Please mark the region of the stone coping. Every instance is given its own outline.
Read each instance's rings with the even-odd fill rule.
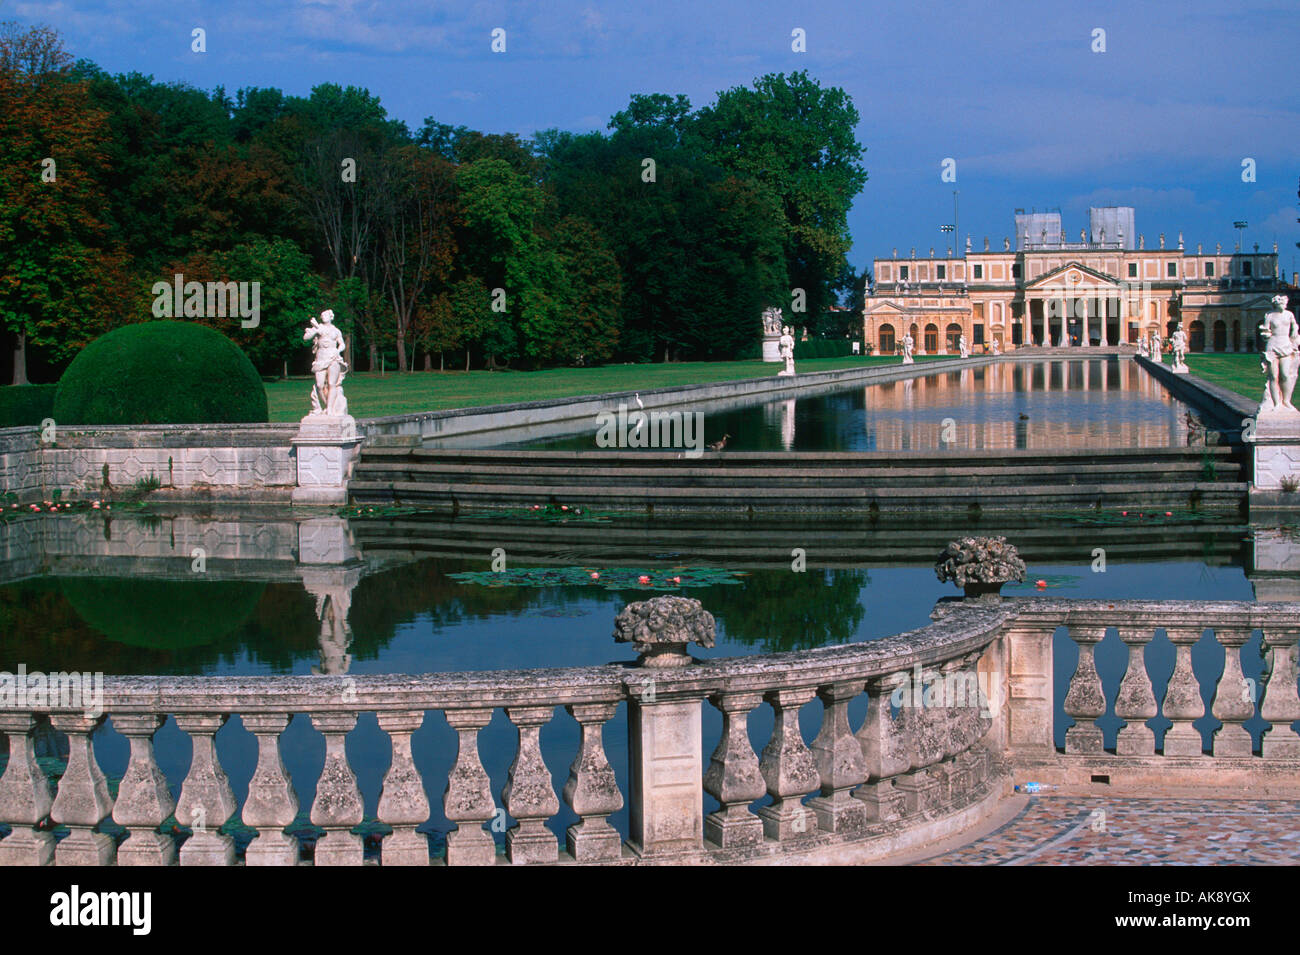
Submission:
[[[1253,418],[1257,412],[1259,403],[1228,389],[1189,373],[1174,373],[1169,365],[1155,362],[1141,355],[1135,355],[1137,362],[1167,388],[1172,394],[1214,415],[1224,424],[1239,429],[1243,418]],[[1264,382],[1261,376],[1261,395]]]

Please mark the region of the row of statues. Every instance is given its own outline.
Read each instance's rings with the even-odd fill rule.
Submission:
[[[902,364],[914,364],[915,339],[909,334],[904,334],[901,343],[903,358]],[[969,358],[971,354],[969,340],[963,332],[958,339],[958,349],[961,358]],[[1001,354],[1001,347],[998,338],[993,338],[990,347],[991,354],[996,356]]]

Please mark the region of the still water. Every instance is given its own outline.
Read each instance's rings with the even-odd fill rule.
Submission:
[[[727,451],[885,451],[987,449],[991,450],[1183,446],[1203,440],[1205,425],[1199,415],[1131,360],[1113,357],[1004,363],[940,372],[912,379],[840,389],[832,392],[733,405],[682,406],[682,412],[702,411],[705,443],[713,443],[728,434]],[[596,424],[583,422],[568,434],[533,439],[502,432],[495,446],[564,450],[596,449]]]

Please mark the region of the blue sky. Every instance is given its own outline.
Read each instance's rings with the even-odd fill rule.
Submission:
[[[1088,3],[1005,2],[986,4],[859,2],[775,3],[758,0],[622,3],[583,0],[427,2],[412,0],[64,0],[48,3],[0,0],[0,18],[52,25],[62,32],[69,50],[115,72],[134,70],[203,87],[273,86],[301,95],[321,81],[363,86],[379,95],[391,114],[417,127],[425,116],[484,130],[529,135],[542,128],[598,129],[637,92],[685,93],[697,106],[764,73],[806,69],[824,85],[843,86],[857,105],[869,179],[850,216],[851,261],[858,270],[872,257],[948,245],[938,226],[953,219],[953,188],[960,190],[960,226],[979,250],[986,234],[997,249],[1012,230],[1013,207],[1061,207],[1068,236],[1076,237],[1090,204],[1134,205],[1139,229],[1153,246],[1158,233],[1231,249],[1234,219],[1248,219],[1247,246],[1278,247],[1285,273],[1297,269],[1300,106],[1295,95],[1300,26],[1293,1]],[[207,53],[190,52],[192,28],[207,30]],[[506,53],[490,52],[491,30],[506,29]],[[957,183],[941,182],[940,163],[956,159]],[[791,51],[793,29],[806,31],[807,53]],[[1244,158],[1255,160],[1256,182],[1241,181]],[[1105,29],[1105,52],[1093,52],[1095,29]]]

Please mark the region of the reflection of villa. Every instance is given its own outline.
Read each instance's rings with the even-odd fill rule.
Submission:
[[[1268,299],[1280,289],[1276,243],[1272,253],[1216,250],[1187,252],[1180,232],[1176,247],[1167,248],[1163,232],[1156,248],[1147,249],[1144,236],[1135,236],[1131,207],[1091,208],[1089,230],[1076,242],[1065,241],[1059,212],[1027,213],[1017,209],[1015,246],[1005,238],[1002,250],[991,251],[986,237],[981,251],[973,251],[968,238],[964,257],[936,256],[933,247],[928,255],[875,259],[874,284],[864,304],[864,338],[880,355],[897,353],[904,333],[912,334],[918,354],[956,354],[962,333],[979,352],[996,340],[1006,349],[1028,344],[1097,345],[1133,343],[1157,329],[1167,339],[1180,319],[1185,323],[1192,351],[1253,351],[1256,329],[1267,309]]]
[[[1184,447],[1205,441],[1205,431],[1189,422],[1185,408],[1174,402],[1163,384],[1131,363],[1104,360],[1054,363],[1044,368],[1008,362],[868,386],[866,398],[869,451],[937,451],[959,449],[999,451],[1164,447]],[[1118,393],[1168,408],[1164,415],[1146,413],[1102,419],[1089,415],[1078,415],[1052,402],[1053,394],[1094,395],[1100,404]],[[1016,414],[1014,400],[1016,394],[1036,397],[1037,411],[1029,417]],[[996,406],[1010,409],[1004,414],[982,414],[970,398],[974,393],[984,396]]]

